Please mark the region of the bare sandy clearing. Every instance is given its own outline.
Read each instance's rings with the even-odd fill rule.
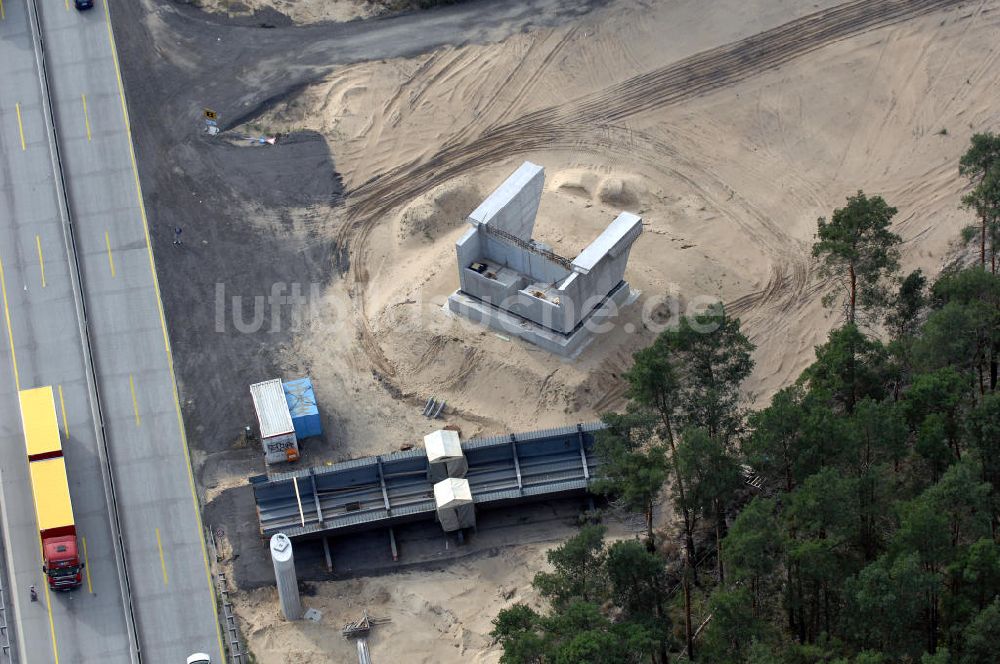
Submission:
[[[804,10],[788,1],[643,3],[624,0],[569,27],[522,34],[495,45],[443,49],[418,58],[347,66],[260,121],[279,130],[313,129],[326,135],[348,192],[348,223],[330,224],[353,251],[350,271],[323,294],[342,316],[313,324],[284,352],[288,371],[307,369],[330,394],[351,395],[353,402],[338,409],[338,457],[387,451],[438,426],[419,416],[428,395],[446,399],[452,409],[447,419],[469,436],[482,431],[514,430],[587,420],[622,404],[621,374],[634,350],[653,339],[639,315],[665,293],[683,301],[705,294],[728,301],[758,346],[755,372],[746,389],[761,400],[795,379],[838,318],[821,307],[820,295],[831,286],[817,279],[809,252],[817,217],[828,214],[860,187],[900,208],[895,230],[904,237],[903,268],[937,272],[969,216],[961,210],[957,160],[972,133],[1000,125],[1000,2],[991,0],[854,33],[696,96],[683,89],[693,65],[680,69],[677,81],[653,76],[678,60],[781,24]],[[647,230],[634,247],[627,278],[644,295],[621,319],[622,331],[601,337],[575,361],[560,360],[527,345],[459,324],[439,307],[457,284],[453,246],[469,210],[525,158],[546,166],[547,180],[536,236],[572,256],[622,209],[639,212]],[[368,604],[376,614],[392,613],[395,622],[372,652],[411,660],[496,662],[496,652],[484,652],[488,622],[503,603],[494,588],[525,588],[545,559],[535,545],[504,553],[502,561],[469,560],[442,572],[325,585],[318,598],[338,626]],[[284,661],[287,646],[305,658],[327,652],[349,655],[341,638],[326,627],[323,636],[275,621],[271,597],[241,597],[253,647],[262,661]]]
[[[273,10],[279,12],[297,24],[302,24],[329,21],[341,22],[370,17],[383,8],[378,3],[365,0],[199,0],[198,6],[207,11],[235,17],[251,15],[262,10]]]
[[[354,251],[351,280],[340,295],[346,308],[361,313],[354,332],[315,324],[288,355],[304,359],[317,378],[371,392],[370,427],[384,411],[397,413],[400,401],[371,387],[366,364],[411,401],[400,415],[416,435],[426,429],[413,406],[432,394],[448,399],[467,435],[482,429],[523,428],[591,418],[620,404],[620,375],[631,353],[654,335],[641,327],[640,312],[662,294],[717,296],[732,304],[758,345],[756,373],[747,390],[765,397],[797,376],[836,319],[818,304],[823,285],[813,277],[809,249],[817,220],[861,186],[899,206],[898,229],[906,241],[903,266],[935,272],[962,222],[956,159],[971,133],[996,123],[998,11],[989,1],[969,12],[941,12],[850,37],[714,93],[602,121],[599,92],[626,77],[665,66],[694,49],[665,37],[719,24],[721,33],[738,32],[750,9],[724,14],[687,3],[649,9],[627,2],[565,29],[519,35],[500,44],[441,50],[420,58],[346,67],[266,119],[271,127],[316,129],[327,136],[348,190],[363,189],[369,179],[463,145],[488,154],[485,163],[403,204],[350,239]],[[463,216],[525,157],[546,166],[548,178],[536,235],[572,256],[622,208],[643,214],[647,231],[634,248],[628,278],[644,295],[623,317],[637,332],[611,334],[589,347],[576,362],[560,361],[527,345],[466,328],[439,312],[440,303],[456,286],[453,243],[463,230]],[[498,125],[553,107],[570,122],[582,115],[591,122],[563,128],[549,143],[513,157],[483,144]],[[787,3],[759,1],[762,25]],[[327,351],[339,338],[347,357]],[[364,374],[359,386],[350,377],[355,369]],[[530,119],[522,129],[527,140],[533,129]],[[396,420],[394,439],[406,439]]]

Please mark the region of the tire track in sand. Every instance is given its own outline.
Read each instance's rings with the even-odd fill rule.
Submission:
[[[467,143],[447,145],[425,162],[404,165],[361,184],[347,196],[347,223],[342,231],[341,241],[364,241],[370,228],[395,208],[460,174],[510,156],[568,143],[578,146],[580,140],[595,125],[616,123],[635,115],[672,105],[738,82],[833,42],[957,4],[963,0],[855,0],[846,4],[812,14],[750,37],[691,56],[671,65],[632,78],[598,93],[561,105],[534,111],[509,122],[489,129]]]
[[[595,126],[618,123],[630,117],[683,102],[744,80],[838,41],[959,4],[963,0],[855,0],[835,7],[819,11],[755,35],[693,55],[672,64],[628,79],[604,90],[563,104],[534,111],[501,125],[487,128],[477,137],[463,143],[449,143],[425,162],[407,164],[367,181],[348,194],[345,222],[338,231],[337,246],[351,247],[351,271],[356,281],[364,281],[366,245],[371,230],[396,208],[456,176],[505,158],[545,148],[551,150],[578,148]],[[808,270],[797,264],[790,280],[780,267],[763,291],[743,297],[732,304],[744,312],[773,300],[793,284],[804,290]],[[359,331],[364,349],[375,366],[386,369],[390,366],[373,335],[365,314],[362,294],[359,310]]]

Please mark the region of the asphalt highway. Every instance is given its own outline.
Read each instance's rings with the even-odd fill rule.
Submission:
[[[103,0],[91,11],[78,12],[62,0],[38,1],[44,58],[75,247],[60,214],[60,181],[52,159],[52,147],[25,0],[0,0],[0,251],[4,291],[0,358],[11,368],[0,373],[0,479],[9,576],[16,605],[16,639],[22,662],[130,662],[129,613],[115,552],[114,521],[104,480],[113,479],[132,606],[143,662],[183,662],[192,651],[210,652],[216,662],[224,661],[208,561],[145,218],[107,8]],[[44,586],[17,404],[17,389],[53,384],[57,393],[73,501],[88,566],[83,589],[57,595],[44,592],[39,604],[28,602],[28,585]],[[81,329],[84,305],[93,358],[92,375]],[[112,472],[102,471],[101,413]],[[74,285],[76,260],[82,275],[82,301]]]
[[[78,307],[78,292],[66,244],[43,96],[25,3],[6,1],[0,16],[0,62],[4,63],[0,91],[0,271],[5,338],[0,347],[7,360],[0,374],[0,480],[10,597],[14,615],[8,615],[8,623],[14,625],[15,647],[21,662],[130,662],[130,647],[105,486]],[[51,593],[46,591],[16,391],[46,385],[55,387],[81,548],[86,547],[84,587],[72,593]],[[41,602],[30,603],[28,588],[34,584],[41,592]]]

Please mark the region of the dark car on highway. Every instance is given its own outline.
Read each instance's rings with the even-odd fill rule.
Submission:
[[[82,10],[89,9],[93,8],[94,4],[93,0],[74,0],[75,6],[77,10]]]

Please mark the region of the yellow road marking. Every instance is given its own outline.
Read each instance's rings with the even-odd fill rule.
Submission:
[[[3,0],[0,0],[0,20],[5,20],[5,12],[3,2]]]
[[[22,146],[22,151],[26,151],[26,145],[23,127],[22,117],[19,103],[16,103],[15,105],[18,124],[21,146]]]
[[[68,421],[62,387],[61,384],[57,386],[58,390],[59,397],[62,416],[64,428],[64,434],[67,440],[69,439],[69,434]]]
[[[188,444],[182,418],[169,338],[165,322],[165,318],[150,240],[148,219],[144,205],[131,133],[131,128],[115,41],[111,24],[108,0],[104,0],[104,7],[107,31],[118,83],[118,88],[128,142],[130,156],[140,213],[143,224],[151,273],[171,379],[175,409],[185,461],[193,507],[195,512],[206,580],[211,599],[210,604],[214,615],[220,660],[225,661],[225,651],[219,619],[215,591],[213,587],[207,547],[204,534],[204,525],[199,507]]]
[[[59,664],[59,658],[56,633],[54,623],[51,598],[48,580],[43,572],[42,579],[42,584],[44,591],[45,603],[48,615],[51,639],[53,650],[54,664]],[[44,560],[44,551],[40,540],[38,540],[41,560]]]
[[[112,277],[115,277],[116,273],[112,252],[110,242],[109,233],[110,232],[106,231],[105,235],[109,264]]]
[[[137,427],[141,425],[141,420],[138,407],[133,375],[131,373],[129,377],[130,388],[134,411],[136,423]]]
[[[84,555],[84,567],[86,574],[87,585],[89,593],[93,593],[90,570],[86,539],[85,537],[81,537]]]
[[[41,275],[41,283],[43,288],[46,287],[45,268],[44,263],[43,254],[40,241],[40,236],[36,234],[36,241],[37,251],[39,260]]]
[[[165,559],[161,541],[160,532],[158,528],[155,529],[157,544],[158,546],[162,572],[165,587],[168,586],[168,576],[166,567],[165,563]]]
[[[86,98],[85,94],[81,94],[82,103],[88,142],[92,141],[91,140],[91,129],[89,121],[89,117]]]
[[[69,0],[65,0],[65,5],[67,12],[70,8],[69,5]]]
[[[9,311],[7,294],[2,259],[0,259],[0,292],[2,292],[4,313],[8,333],[8,337],[10,348],[16,389],[20,391],[19,378],[12,328]]]
[[[49,634],[52,638],[52,656],[55,661],[55,664],[59,664],[59,645],[56,641],[56,622],[52,615],[52,598],[49,594],[49,581],[43,573],[42,578],[42,585],[45,586],[45,608],[49,610]]]

